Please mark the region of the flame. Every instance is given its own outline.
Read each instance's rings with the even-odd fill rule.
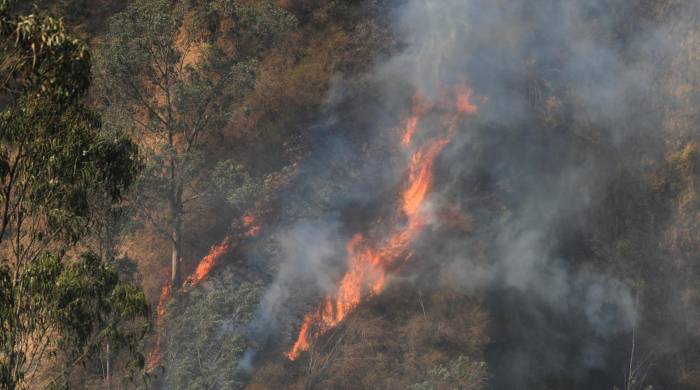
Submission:
[[[258,221],[256,216],[250,213],[243,215],[242,220],[243,225],[247,230],[242,234],[246,237],[254,237],[258,235],[262,227],[262,226]]]
[[[167,285],[162,288],[156,311],[156,316],[157,314],[155,325],[157,329],[161,329],[166,311],[166,307],[171,293],[171,285]],[[145,365],[147,371],[152,371],[159,363],[161,359],[161,333],[158,332],[154,349],[150,352]]]
[[[472,103],[472,89],[468,85],[464,84],[460,84],[455,87],[455,91],[457,96],[457,108],[459,113],[464,114],[476,114],[478,110],[478,107]]]
[[[406,146],[410,144],[413,136],[417,129],[419,120],[427,108],[425,105],[424,98],[419,93],[414,97],[413,102],[412,114],[406,121],[406,123],[403,137],[402,138],[402,145]]]
[[[317,315],[310,314],[306,314],[303,322],[297,339],[289,352],[286,352],[285,355],[289,360],[296,360],[301,352],[308,350],[310,343],[309,339],[311,331],[311,327],[316,320]]]
[[[227,236],[219,245],[212,246],[208,254],[200,261],[195,270],[185,281],[184,286],[193,287],[204,281],[212,269],[220,262],[221,258],[228,253],[232,245],[232,240],[231,236]]]
[[[256,218],[253,214],[247,213],[249,214],[245,214],[242,218],[242,221],[243,225],[247,227],[251,226],[255,224]]]
[[[170,296],[171,290],[171,285],[167,285],[162,289],[161,294],[159,299],[159,303],[157,307],[157,313],[158,317],[156,318],[161,321],[165,313],[166,309],[167,302]]]
[[[362,234],[356,234],[347,242],[348,269],[340,282],[335,296],[327,296],[316,311],[305,316],[298,336],[292,347],[285,355],[289,360],[296,360],[301,353],[309,349],[311,341],[337,325],[353,310],[359,305],[365,296],[379,294],[384,288],[388,271],[408,256],[410,246],[426,224],[422,209],[433,183],[433,169],[436,159],[451,140],[462,115],[476,113],[477,107],[471,103],[471,90],[466,85],[455,88],[456,102],[454,103],[457,113],[450,118],[447,127],[447,135],[433,139],[417,149],[411,156],[407,174],[408,182],[402,194],[399,215],[406,220],[404,224],[376,246],[371,245]],[[425,107],[419,94],[414,100],[413,115],[407,119],[401,143],[404,147],[408,147],[424,109],[415,107]]]
[[[417,214],[432,184],[432,173],[433,163],[442,150],[449,142],[450,138],[442,138],[432,142],[413,154],[409,168],[409,185],[403,195],[403,211],[406,216],[413,217]]]
[[[212,246],[208,254],[201,260],[193,273],[185,281],[184,286],[189,287],[195,287],[205,279],[213,268],[220,262],[223,257],[231,251],[238,243],[234,235],[229,235],[218,245]],[[238,224],[239,227],[243,227],[244,231],[240,234],[240,237],[254,237],[258,235],[262,227],[254,214],[248,213],[243,216]]]
[[[231,234],[225,237],[222,242],[211,247],[209,252],[198,264],[194,272],[187,277],[183,284],[183,289],[190,289],[196,286],[206,279],[213,268],[218,265],[223,257],[232,251],[239,243],[237,237],[250,238],[258,235],[262,227],[257,218],[253,213],[248,213],[241,217],[238,222],[233,225],[238,231],[243,230],[239,235]],[[156,312],[156,329],[162,329],[167,303],[171,294],[171,287],[168,283],[162,290]],[[161,359],[161,349],[162,342],[160,330],[157,335],[155,346],[149,355],[146,364],[147,371],[153,370],[159,363]]]

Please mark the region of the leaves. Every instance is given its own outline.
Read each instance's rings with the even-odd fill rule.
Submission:
[[[62,21],[51,17],[32,14],[13,18],[7,16],[0,18],[0,37],[3,41],[0,45],[0,53],[4,59],[0,64],[0,91],[8,92],[15,96],[28,92],[38,96],[50,98],[56,103],[69,102],[81,97],[88,89],[90,77],[90,57],[87,48],[81,41],[67,33]]]
[[[65,261],[54,255],[44,255],[31,264],[22,274],[14,286],[8,282],[7,273],[0,281],[0,315],[1,332],[0,343],[0,357],[8,355],[16,347],[11,343],[19,337],[23,344],[30,341],[59,349],[65,356],[66,365],[72,366],[96,353],[100,344],[107,341],[112,342],[115,349],[126,348],[135,351],[135,347],[145,334],[145,329],[123,327],[126,322],[143,321],[147,318],[149,311],[144,295],[139,289],[131,285],[119,282],[117,270],[92,253],[86,253],[77,259]],[[11,373],[14,377],[1,378],[0,384],[7,385],[20,382],[29,367],[23,369],[22,358],[19,362],[0,358],[0,372]],[[25,359],[35,359],[34,355],[26,354]],[[33,350],[35,354],[41,350]],[[20,367],[12,367],[19,363]],[[8,336],[12,332],[15,336]]]
[[[219,388],[237,389],[245,386],[238,365],[248,345],[244,338],[244,327],[252,318],[262,290],[262,284],[244,282],[236,286],[220,285],[216,290],[209,292],[198,290],[192,293],[191,300],[185,304],[172,304],[168,311],[168,336],[173,341],[169,345],[167,363],[166,379],[174,387],[186,389]]]
[[[88,253],[74,259],[66,258],[66,253],[76,253],[79,243],[94,232],[95,225],[100,216],[95,205],[114,205],[133,181],[139,168],[136,145],[123,135],[102,133],[100,116],[85,106],[84,100],[90,83],[90,59],[86,46],[66,31],[62,21],[38,14],[13,15],[13,2],[1,1],[0,6],[0,150],[0,252],[4,257],[0,261],[0,388],[26,388],[42,365],[45,354],[51,354],[53,363],[62,362],[61,376],[54,379],[53,385],[63,386],[74,366],[95,355],[103,343],[121,341],[118,345],[133,350],[145,332],[132,325],[146,320],[148,309],[144,295],[134,286],[121,283],[116,270],[96,255]]]

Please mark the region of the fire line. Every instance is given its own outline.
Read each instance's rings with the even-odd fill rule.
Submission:
[[[186,291],[195,287],[205,280],[209,274],[222,259],[227,254],[234,250],[238,245],[241,238],[249,238],[257,236],[262,227],[257,218],[253,213],[247,213],[237,222],[237,227],[243,229],[243,233],[238,236],[231,234],[228,235],[217,245],[212,246],[209,252],[198,264],[194,272],[187,277],[183,284],[183,290]],[[158,332],[155,344],[146,361],[146,370],[151,371],[159,365],[161,359],[162,339],[161,331],[163,327],[167,304],[171,294],[171,287],[168,283],[162,290],[156,312],[156,318],[155,325]]]
[[[285,355],[289,360],[296,360],[301,353],[308,350],[312,341],[336,326],[369,295],[377,295],[383,290],[389,269],[405,257],[411,245],[426,224],[423,207],[433,185],[433,169],[436,159],[453,138],[455,130],[462,117],[477,113],[477,107],[471,102],[472,90],[466,85],[460,85],[454,88],[455,100],[449,104],[453,114],[447,116],[442,122],[446,128],[445,135],[427,141],[413,152],[407,171],[407,183],[402,194],[397,216],[405,218],[405,225],[388,235],[379,245],[373,245],[359,232],[347,242],[348,269],[339,284],[338,290],[334,296],[326,296],[316,311],[306,314],[295,343]],[[406,148],[411,146],[415,133],[419,129],[421,117],[433,108],[419,94],[414,98],[411,115],[406,119],[400,144]]]

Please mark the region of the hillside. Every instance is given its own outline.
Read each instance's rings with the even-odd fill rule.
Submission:
[[[695,389],[700,387],[700,188],[700,23],[700,5],[694,0],[561,1],[439,0],[173,0],[121,1],[38,0],[36,12],[62,16],[68,29],[88,44],[92,69],[86,103],[96,114],[106,140],[126,136],[138,146],[138,173],[115,205],[85,200],[106,215],[97,233],[82,237],[67,252],[93,247],[119,269],[119,278],[141,288],[151,308],[147,333],[128,354],[113,342],[97,343],[93,357],[63,373],[65,388],[260,389]],[[60,358],[54,356],[37,365],[35,386],[55,385]]]

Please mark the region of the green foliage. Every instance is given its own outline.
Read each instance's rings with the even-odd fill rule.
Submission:
[[[32,15],[12,15],[15,2],[4,0],[0,5],[0,57],[4,59],[0,64],[0,91],[15,96],[30,92],[35,96],[41,96],[53,99],[55,103],[61,101],[70,101],[83,95],[89,86],[90,72],[89,52],[83,43],[66,32],[63,22],[48,16]]]
[[[15,234],[22,234],[22,224],[31,218],[40,219],[43,223],[35,223],[27,234],[31,240],[46,242],[47,238],[77,240],[89,225],[91,198],[109,197],[113,201],[118,200],[124,189],[130,185],[138,168],[136,160],[137,147],[127,138],[118,134],[107,137],[100,134],[100,118],[81,102],[89,84],[89,58],[85,46],[79,41],[67,34],[61,22],[48,17],[40,17],[36,15],[11,17],[9,13],[4,13],[0,21],[5,36],[0,47],[7,59],[0,68],[0,101],[6,101],[0,112],[0,174],[3,178],[0,194],[4,207],[0,229],[0,242],[4,241],[8,226],[13,223]]]
[[[116,351],[128,348],[135,362],[141,360],[135,348],[144,334],[148,308],[143,294],[137,287],[119,282],[117,271],[96,255],[86,254],[74,260],[65,258],[68,252],[75,253],[81,241],[92,234],[99,218],[95,205],[111,205],[119,201],[126,188],[131,185],[139,168],[136,145],[120,133],[101,133],[101,119],[83,103],[90,79],[90,60],[86,46],[66,31],[60,20],[38,14],[16,15],[19,3],[3,1],[0,7],[0,132],[0,388],[28,388],[37,372],[51,366],[60,371],[52,380],[54,385],[67,386],[69,374],[77,364],[83,364],[107,343]]]
[[[244,55],[256,56],[261,54],[261,50],[268,48],[274,44],[276,40],[286,34],[299,28],[299,22],[293,14],[281,7],[274,0],[266,0],[255,2],[247,2],[243,3],[237,0],[213,0],[208,3],[207,9],[216,15],[217,19],[231,18],[237,22],[231,32],[246,48]]]
[[[235,287],[221,284],[213,291],[205,292],[200,289],[192,292],[186,302],[177,302],[169,305],[166,323],[168,324],[167,333],[169,344],[167,359],[166,380],[173,388],[186,389],[209,389],[220,388],[233,389],[244,388],[244,374],[239,367],[240,360],[247,347],[243,332],[245,326],[252,318],[262,290],[262,284],[244,282]]]
[[[268,197],[272,194],[276,184],[273,175],[267,175],[261,178],[252,177],[246,168],[233,160],[225,160],[218,163],[211,175],[211,179],[216,193],[224,197],[229,204],[235,209],[244,210],[253,206],[257,203],[266,203]]]
[[[143,141],[143,154],[146,167],[139,179],[133,200],[142,219],[152,225],[172,246],[172,283],[178,285],[181,279],[179,274],[185,215],[191,210],[193,201],[207,195],[205,162],[204,147],[213,140],[211,136],[227,124],[233,104],[253,85],[255,59],[233,53],[220,46],[220,42],[197,32],[208,27],[195,25],[201,18],[189,18],[191,13],[187,2],[173,2],[164,0],[149,0],[131,3],[124,11],[111,18],[109,33],[98,51],[99,80],[105,114],[111,126],[129,129]]]
[[[238,6],[236,11],[240,25],[239,30],[239,34],[242,40],[248,43],[248,49],[252,53],[258,53],[262,50],[271,47],[279,37],[297,29],[298,27],[298,22],[294,15],[276,5],[276,2],[272,0],[266,0],[250,5]]]
[[[172,12],[168,0],[150,0],[141,2],[134,2],[122,12],[116,15],[111,19],[109,32],[97,58],[97,64],[101,71],[108,72],[109,77],[100,81],[107,82],[109,87],[114,88],[113,93],[118,97],[125,93],[128,98],[133,93],[131,84],[122,82],[127,79],[135,82],[138,75],[144,72],[151,78],[157,77],[156,71],[163,71],[176,64],[181,59],[181,54],[173,45],[173,40],[181,22],[176,14]],[[158,63],[149,63],[157,59]]]
[[[61,260],[58,256],[44,255],[25,270],[12,285],[8,272],[0,272],[0,385],[23,388],[29,384],[23,382],[26,374],[33,375],[36,368],[33,363],[39,363],[46,352],[64,362],[60,374],[53,379],[54,383],[66,383],[68,375],[74,366],[95,356],[103,344],[110,343],[114,351],[128,349],[137,363],[143,360],[137,350],[138,343],[144,336],[147,329],[145,321],[149,310],[143,293],[136,286],[119,282],[117,270],[93,254],[88,253],[75,260]],[[124,326],[140,322],[139,326]]]
[[[21,99],[21,109],[14,113],[7,109],[0,120],[0,157],[4,168],[1,173],[5,181],[3,201],[14,206],[16,215],[7,215],[9,223],[22,212],[45,215],[47,224],[41,233],[67,236],[62,237],[77,240],[88,225],[91,210],[90,199],[95,196],[108,196],[113,202],[119,199],[124,189],[130,185],[138,168],[136,160],[137,147],[127,138],[119,135],[111,139],[103,138],[98,134],[99,122],[97,116],[81,105],[68,107],[58,112],[53,102],[42,99]]]

